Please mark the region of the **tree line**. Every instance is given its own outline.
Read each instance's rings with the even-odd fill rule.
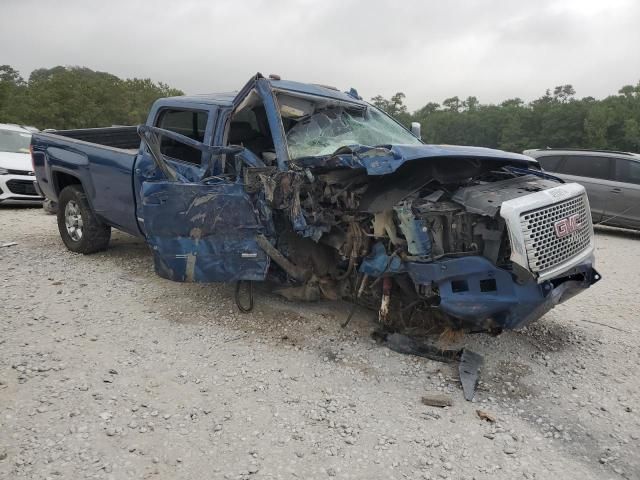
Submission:
[[[618,150],[640,152],[640,81],[636,86],[626,84],[615,94],[598,101],[592,97],[576,98],[576,92],[572,85],[562,85],[546,91],[544,95],[528,103],[519,98],[508,99],[499,104],[481,104],[476,97],[470,96],[463,100],[456,96],[445,99],[441,104],[430,102],[415,112],[409,113],[404,103],[405,95],[400,91],[388,99],[378,95],[370,101],[407,126],[413,121],[421,124],[423,140],[429,143],[475,145],[519,152],[529,148],[556,147]]]
[[[82,67],[69,67],[59,66],[49,69],[41,68],[33,71],[26,81],[17,70],[8,65],[0,65],[0,123],[14,123],[33,126],[40,128],[68,129],[98,127],[114,125],[131,125],[145,122],[150,105],[160,97],[183,95],[182,91],[171,87],[161,82],[155,82],[150,79],[123,79],[108,73],[95,71]]]
[[[462,100],[456,96],[445,99],[442,103],[430,102],[411,114],[404,104],[405,95],[400,91],[388,99],[376,95],[371,102],[406,125],[416,121],[421,124],[423,140],[429,143],[476,145],[512,151],[520,151],[529,148],[560,147],[640,151],[640,81],[636,86],[626,84],[617,93],[600,100],[591,97],[577,98],[573,85],[561,85],[528,103],[519,98],[508,99],[499,104],[482,104],[474,95]],[[122,79],[114,75],[81,67],[58,67],[34,70],[26,81],[16,69],[8,65],[0,65],[0,123],[15,123],[45,128],[64,129],[136,124],[144,122],[150,106],[157,98],[184,94],[180,90],[150,79]]]

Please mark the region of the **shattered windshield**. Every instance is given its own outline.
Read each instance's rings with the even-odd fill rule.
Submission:
[[[292,159],[314,156],[321,156],[330,155],[341,147],[351,145],[361,145],[374,146],[392,144],[417,144],[421,143],[418,139],[393,120],[372,106],[355,106],[340,104],[327,104],[297,101],[294,109],[284,101],[280,103],[280,110],[287,135],[288,148]]]

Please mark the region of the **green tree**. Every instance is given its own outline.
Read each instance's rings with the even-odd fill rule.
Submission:
[[[479,102],[476,96],[468,96],[467,99],[462,102],[462,108],[467,111],[473,112],[477,110],[479,105]]]
[[[394,117],[407,112],[407,108],[404,104],[405,94],[401,92],[398,92],[392,96],[391,99],[386,99],[380,95],[372,98],[371,101],[373,105],[387,113],[389,115]]]
[[[459,112],[461,107],[461,103],[458,96],[454,96],[446,99],[442,102],[443,107],[448,110],[448,111],[457,113]]]
[[[575,94],[575,90],[572,85],[568,84],[566,85],[556,86],[553,95],[554,99],[562,103],[568,102]]]
[[[636,118],[630,118],[624,121],[624,138],[627,144],[630,147],[626,149],[637,152],[640,152],[640,121]]]
[[[440,107],[441,106],[437,103],[433,102],[428,102],[425,106],[418,110],[414,115],[422,117],[422,116],[426,116],[431,114],[437,111]]]
[[[625,85],[617,93],[601,100],[588,97],[577,99],[574,87],[569,84],[557,86],[553,89],[547,89],[542,96],[528,103],[519,98],[508,99],[497,105],[483,105],[472,96],[461,102],[458,96],[447,98],[440,109],[438,104],[430,102],[410,115],[410,120],[422,123],[424,140],[433,143],[466,144],[484,146],[514,151],[521,151],[528,148],[565,147],[615,149],[634,151],[640,150],[640,81],[637,85]]]
[[[27,83],[11,66],[0,66],[0,122],[11,122],[35,125],[40,128],[69,129],[141,123],[145,120],[149,107],[158,97],[182,95],[182,92],[162,83],[156,83],[149,79],[129,79],[123,80],[114,75],[104,72],[99,72],[83,67],[67,67],[59,66],[48,69],[37,69],[32,72]]]
[[[608,134],[609,129],[614,123],[614,119],[609,108],[603,105],[597,105],[592,108],[590,108],[584,122],[584,127],[587,143],[591,148],[604,149],[608,148]]]
[[[371,99],[371,103],[406,126],[410,125],[411,119],[411,115],[408,113],[407,108],[404,104],[405,94],[401,92],[396,92],[390,99],[386,99],[379,94]]]
[[[21,109],[26,109],[25,101],[26,87],[26,83],[18,71],[7,65],[0,65],[0,122],[15,123],[20,123],[21,115]]]

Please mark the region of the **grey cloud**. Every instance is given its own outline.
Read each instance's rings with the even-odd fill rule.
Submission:
[[[621,85],[640,81],[640,57],[637,53],[640,35],[636,20],[640,19],[640,2],[633,0],[567,0],[402,1],[364,0],[256,0],[236,1],[163,0],[148,2],[131,0],[46,2],[33,0],[0,0],[0,63],[10,63],[27,76],[32,69],[57,65],[81,65],[127,77],[150,77],[193,93],[238,89],[254,72],[277,73],[286,78],[330,84],[346,89],[354,85],[365,98],[403,91],[412,110],[431,100],[440,101],[446,97],[475,95],[485,102],[497,102],[514,95],[530,100],[556,84],[573,83],[579,95],[600,97],[615,92]]]

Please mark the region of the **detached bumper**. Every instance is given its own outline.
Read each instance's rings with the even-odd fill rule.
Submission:
[[[538,283],[533,279],[523,283],[517,283],[512,273],[496,267],[486,257],[473,256],[430,263],[421,263],[411,262],[406,264],[407,271],[419,290],[421,285],[438,288],[440,297],[440,310],[459,320],[461,327],[474,330],[503,329],[518,329],[538,319],[556,305],[563,302],[584,290],[599,280],[600,276],[593,267],[593,257],[588,258],[560,276]]]

